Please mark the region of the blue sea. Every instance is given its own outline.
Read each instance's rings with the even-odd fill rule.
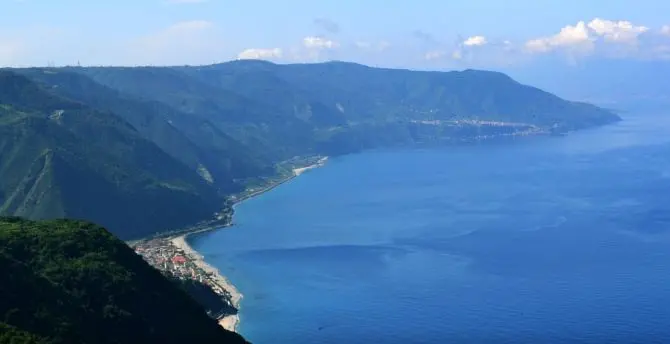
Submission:
[[[267,193],[236,206],[235,227],[202,234],[191,239],[193,246],[233,281],[243,293],[240,333],[253,343],[541,343],[670,342],[670,115],[658,114],[624,114],[624,122],[558,137],[534,137],[501,142],[423,149],[375,151],[331,159],[325,167],[311,171]]]

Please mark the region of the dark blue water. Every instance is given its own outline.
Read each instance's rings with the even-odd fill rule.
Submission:
[[[239,287],[244,295],[240,332],[254,343],[319,343],[572,342],[670,342],[670,116],[629,115],[623,123],[560,137],[531,138],[493,145],[488,144],[437,149],[372,152],[330,160],[326,167],[306,173],[295,180],[237,207],[234,228],[207,233],[192,239],[195,248],[201,252]]]

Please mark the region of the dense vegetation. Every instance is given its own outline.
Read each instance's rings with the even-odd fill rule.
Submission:
[[[272,173],[271,164],[266,163],[252,151],[239,143],[217,128],[207,119],[199,119],[180,112],[165,104],[126,95],[97,83],[83,75],[62,70],[29,69],[23,72],[32,79],[40,82],[63,96],[82,102],[92,107],[113,113],[124,119],[146,138],[157,144],[161,149],[193,170],[206,169],[212,177],[212,182],[225,192],[233,192],[239,189],[232,180],[262,174]]]
[[[340,62],[317,64],[279,65],[261,61],[236,61],[209,66],[187,67],[31,68],[0,72],[0,214],[42,218],[73,217],[95,221],[127,240],[205,220],[222,207],[227,195],[241,191],[249,184],[277,174],[277,165],[298,156],[347,154],[366,149],[423,143],[440,144],[532,132],[562,132],[618,121],[617,115],[591,105],[566,101],[543,91],[516,82],[503,74],[471,70],[449,73],[380,69]],[[515,123],[507,127],[480,121]]]
[[[249,184],[262,184],[279,175],[286,175],[292,163],[305,156],[350,154],[364,149],[414,144],[440,144],[531,133],[563,132],[618,121],[618,116],[592,105],[570,102],[534,88],[519,84],[503,74],[471,70],[447,73],[381,69],[340,62],[306,65],[277,65],[260,61],[239,61],[202,67],[72,68],[41,68],[0,70],[0,214],[36,219],[73,218],[95,221],[125,240],[179,228],[206,219],[230,205],[226,196],[242,191]],[[212,313],[229,313],[235,310],[200,283],[167,280],[106,230],[84,222],[65,220],[35,222],[9,217],[0,219],[0,342],[33,343],[244,342],[240,336],[225,331],[207,316],[200,303]],[[223,219],[231,215],[224,209]]]
[[[0,342],[5,343],[237,343],[246,342],[238,335],[224,330],[186,293],[147,264],[127,246],[104,229],[85,222],[62,220],[43,222],[33,222],[16,218],[0,218],[0,296]]]
[[[47,92],[23,76],[0,71],[0,177],[0,214],[21,216],[36,219],[68,217],[95,220],[125,238],[148,234],[169,228],[179,227],[210,216],[221,207],[217,192],[192,170],[167,154],[152,142],[146,139],[125,121],[113,114],[93,109],[84,104],[67,100]]]
[[[535,88],[519,84],[504,74],[471,70],[460,72],[423,72],[373,68],[352,63],[334,62],[319,64],[278,65],[262,61],[236,61],[211,66],[166,68],[143,67],[133,68],[73,68],[69,70],[86,75],[95,81],[124,93],[161,102],[182,112],[206,119],[238,140],[280,159],[312,153],[333,154],[346,153],[393,144],[410,144],[418,140],[475,136],[476,134],[455,132],[453,123],[445,123],[438,128],[428,127],[429,135],[417,136],[414,121],[438,120],[445,121],[476,119],[530,124],[562,131],[584,128],[617,120],[615,115],[588,104],[569,102]],[[347,149],[342,149],[343,137]]]
[[[233,315],[238,313],[237,309],[225,299],[215,292],[208,286],[195,280],[189,279],[169,278],[181,288],[203,307],[210,315],[211,317],[216,318],[227,315]]]

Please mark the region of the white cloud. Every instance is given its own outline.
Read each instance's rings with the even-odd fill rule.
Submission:
[[[670,25],[666,25],[661,28],[661,34],[665,35],[670,36]]]
[[[247,49],[238,54],[238,59],[271,59],[282,58],[283,54],[283,50],[279,48],[265,49],[261,49],[253,48],[251,49]]]
[[[582,21],[573,26],[569,25],[561,29],[560,32],[552,36],[530,40],[524,45],[529,52],[538,53],[547,52],[557,48],[571,48],[590,49],[593,43],[593,39],[590,35],[588,27],[586,23]]]
[[[605,40],[611,42],[632,43],[636,43],[639,35],[649,30],[649,28],[642,26],[636,26],[628,21],[613,21],[596,18],[589,23],[588,26],[596,35],[604,37]]]
[[[473,36],[466,39],[463,43],[463,45],[468,46],[481,46],[487,44],[487,38],[483,36],[479,35],[477,36]]]
[[[530,40],[526,42],[525,47],[529,52],[536,53],[542,53],[550,51],[552,48],[551,46],[550,39],[544,38],[540,39],[536,39]]]
[[[341,46],[339,42],[327,38],[322,36],[308,36],[303,38],[301,46],[289,49],[287,54],[288,60],[296,62],[317,62],[334,58],[337,56]]]
[[[525,47],[528,52],[535,53],[544,53],[559,49],[563,49],[573,53],[577,52],[586,53],[590,53],[596,48],[596,44],[610,44],[614,43],[634,46],[641,35],[649,31],[648,27],[635,25],[629,21],[612,21],[599,18],[596,18],[589,22],[581,21],[574,26],[569,25],[560,30],[560,32],[552,36],[533,39],[526,42]]]
[[[486,56],[497,54],[505,49],[509,49],[508,45],[512,43],[508,41],[492,41],[488,38],[482,35],[476,35],[467,38],[459,37],[453,44],[442,44],[428,51],[423,54],[423,59],[427,61],[434,61],[442,63],[445,65],[452,65],[456,63],[460,66],[486,58]]]
[[[476,35],[464,39],[459,37],[454,46],[453,45],[446,50],[451,50],[451,53],[445,53],[440,57],[446,57],[442,60],[448,63],[449,61],[453,62],[457,62],[459,66],[463,66],[465,64],[477,63],[481,60],[486,60],[495,55],[497,56],[499,52],[510,48],[506,46],[512,43],[508,41],[492,41],[488,38],[482,35]]]
[[[323,49],[334,49],[340,47],[338,42],[321,37],[317,36],[308,36],[303,39],[303,45],[308,48]]]

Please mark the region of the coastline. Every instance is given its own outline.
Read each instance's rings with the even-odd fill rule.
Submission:
[[[230,294],[231,303],[235,308],[239,310],[240,302],[243,296],[232,283],[225,278],[217,269],[205,262],[204,257],[192,248],[187,241],[187,236],[194,233],[190,233],[172,238],[170,240],[174,246],[184,251],[185,254],[189,256],[198,267],[210,274],[218,286]],[[218,319],[218,324],[225,329],[231,331],[236,332],[237,326],[239,322],[239,314],[224,316]]]
[[[315,163],[310,165],[298,168],[294,168],[291,175],[283,179],[265,187],[261,189],[250,193],[239,198],[234,200],[234,202],[232,206],[233,208],[245,201],[254,197],[258,196],[294,179],[309,170],[317,168],[324,166],[327,161],[329,157],[327,156],[320,159]]]
[[[176,247],[184,251],[198,267],[210,274],[218,287],[230,294],[230,299],[232,306],[238,310],[237,314],[224,316],[217,319],[220,326],[229,331],[236,332],[240,321],[239,313],[243,294],[216,268],[206,262],[204,256],[190,246],[187,240],[190,235],[226,228],[233,225],[232,218],[230,223],[218,226],[212,226],[195,230],[190,232],[183,233],[167,239]],[[239,198],[234,200],[233,209],[238,205],[245,201],[269,191],[301,175],[309,170],[324,166],[329,157],[323,157],[317,162],[308,166],[293,169],[292,175],[257,191],[252,192]]]

